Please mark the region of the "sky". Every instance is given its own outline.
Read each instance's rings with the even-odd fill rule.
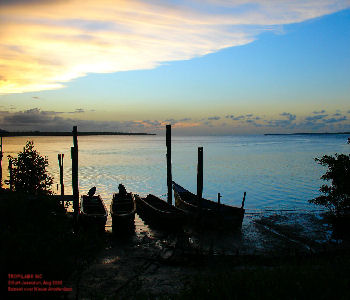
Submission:
[[[350,131],[350,0],[263,0],[259,1],[239,0],[113,0],[0,0],[0,129],[11,131],[35,130],[44,131],[70,131],[75,124],[80,131],[110,131],[164,133],[166,124],[172,124],[174,135],[212,135]]]

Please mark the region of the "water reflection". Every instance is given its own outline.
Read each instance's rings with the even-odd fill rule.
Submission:
[[[189,190],[196,191],[197,146],[204,146],[204,198],[216,199],[218,191],[223,195],[222,202],[239,206],[244,190],[247,192],[246,209],[264,208],[285,209],[295,208],[312,209],[312,205],[308,204],[307,200],[316,197],[321,183],[319,177],[325,171],[314,162],[313,158],[320,155],[347,152],[347,146],[342,135],[332,136],[237,136],[215,137],[173,137],[172,160],[173,158],[173,179],[185,183]],[[84,136],[79,138],[79,183],[80,193],[84,194],[93,186],[97,186],[97,193],[101,195],[107,207],[110,205],[113,193],[117,191],[118,184],[122,183],[130,190],[143,196],[151,193],[159,196],[166,194],[166,177],[165,138],[158,136]],[[32,139],[37,150],[49,159],[49,172],[54,176],[55,184],[59,182],[58,153],[64,153],[64,179],[66,195],[71,193],[71,171],[70,148],[72,144],[72,137],[13,137],[4,139],[4,150],[3,171],[5,179],[8,175],[7,168],[8,164],[6,155],[13,155],[22,150],[26,140]],[[53,191],[57,192],[56,184]]]

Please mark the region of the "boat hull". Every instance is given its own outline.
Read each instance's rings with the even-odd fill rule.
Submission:
[[[159,228],[172,229],[178,229],[182,227],[186,223],[187,219],[186,212],[169,204],[165,201],[151,194],[144,198],[137,195],[135,196],[137,207],[137,212],[144,221],[151,226]]]
[[[134,222],[136,210],[135,196],[131,193],[127,193],[126,195],[121,195],[117,193],[113,195],[113,199],[111,204],[110,211],[112,219],[112,230],[114,233],[118,232],[129,231],[135,228]]]
[[[213,228],[232,229],[241,227],[243,221],[245,209],[241,208],[235,207],[217,203],[206,199],[202,199],[200,204],[197,199],[197,196],[193,194],[179,185],[173,182],[173,186],[175,198],[175,205],[189,213],[191,216],[192,223],[198,225],[203,226],[209,228]]]
[[[107,211],[102,199],[100,196],[94,196],[82,195],[80,205],[80,210],[78,220],[79,218],[79,223],[83,228],[88,229],[95,229],[100,231],[104,231],[107,219]]]

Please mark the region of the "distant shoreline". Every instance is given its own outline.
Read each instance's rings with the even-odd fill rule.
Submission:
[[[278,136],[283,135],[329,135],[346,134],[350,134],[350,132],[339,132],[333,133],[326,132],[322,133],[291,133],[287,134],[279,133],[268,133],[263,135],[267,136],[278,135]]]
[[[32,132],[0,132],[0,136],[3,137],[7,137],[26,136],[72,136],[72,132],[42,132],[34,131]],[[114,132],[78,132],[78,136],[82,136],[103,135],[155,135],[157,134],[145,133],[134,133]]]

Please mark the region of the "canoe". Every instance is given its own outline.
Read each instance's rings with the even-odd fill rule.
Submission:
[[[107,211],[102,199],[98,194],[98,196],[82,195],[81,197],[79,217],[79,223],[86,227],[95,228],[104,232],[107,219]]]
[[[243,199],[241,207],[235,207],[219,203],[202,198],[200,204],[196,195],[190,192],[181,186],[174,182],[172,182],[174,192],[175,200],[175,206],[189,213],[192,217],[191,219],[198,225],[210,228],[225,228],[230,229],[237,228],[241,227],[243,221],[244,215],[244,204],[245,196]]]
[[[112,231],[130,229],[134,228],[134,221],[136,209],[135,196],[131,193],[127,193],[123,185],[119,185],[119,193],[113,194],[113,199],[110,207],[110,211],[112,219]]]
[[[161,228],[179,228],[185,223],[186,219],[186,212],[176,207],[169,204],[165,201],[151,194],[146,197],[140,197],[139,195],[135,195],[136,202],[137,212],[142,219],[149,225]]]

